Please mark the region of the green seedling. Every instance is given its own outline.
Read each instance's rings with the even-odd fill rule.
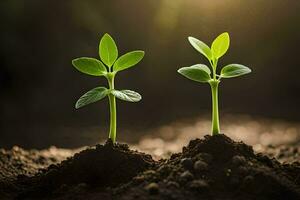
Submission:
[[[109,34],[105,34],[100,40],[99,49],[99,54],[101,61],[97,59],[93,58],[83,57],[72,60],[73,66],[78,70],[83,73],[94,76],[103,76],[107,79],[109,88],[103,87],[97,87],[89,91],[79,98],[75,105],[76,110],[77,109],[100,100],[108,96],[110,108],[110,128],[109,137],[114,144],[116,141],[116,135],[117,121],[116,98],[126,101],[131,102],[137,102],[141,100],[141,95],[135,91],[127,90],[116,90],[115,87],[115,82],[114,82],[116,74],[121,71],[129,68],[135,65],[141,61],[144,56],[144,51],[137,50],[129,52],[123,55],[118,58],[118,50],[115,42]]]
[[[196,50],[205,56],[208,60],[211,66],[212,72],[209,67],[203,64],[198,64],[188,67],[179,68],[178,72],[187,78],[199,82],[203,83],[207,83],[211,86],[212,102],[212,136],[220,133],[219,117],[218,100],[218,87],[220,82],[222,78],[231,78],[236,77],[250,73],[251,69],[243,65],[239,64],[231,64],[224,66],[221,70],[220,74],[217,74],[217,67],[219,59],[226,53],[230,45],[230,41],[229,34],[226,32],[219,35],[212,43],[211,48],[203,42],[193,37],[188,37],[189,42]]]

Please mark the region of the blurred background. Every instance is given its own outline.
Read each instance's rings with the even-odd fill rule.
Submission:
[[[107,137],[109,120],[108,100],[102,101],[78,110],[74,108],[75,101],[84,93],[94,87],[107,84],[105,79],[81,74],[72,67],[71,60],[80,56],[98,57],[98,43],[104,33],[110,33],[117,43],[120,55],[132,50],[142,49],[147,53],[141,63],[134,67],[117,75],[116,87],[120,89],[131,89],[141,93],[144,99],[138,103],[130,103],[118,101],[118,137],[120,141],[136,143],[142,138],[161,133],[158,138],[172,138],[177,133],[183,137],[195,137],[199,134],[209,133],[209,126],[211,104],[210,89],[207,84],[198,84],[182,77],[176,72],[178,68],[199,63],[207,63],[206,59],[192,48],[187,40],[187,36],[194,36],[205,42],[210,44],[215,37],[226,30],[231,35],[231,45],[227,54],[221,60],[219,64],[240,63],[252,68],[253,73],[239,78],[223,80],[220,88],[221,130],[239,137],[277,133],[278,137],[284,139],[285,134],[294,136],[288,139],[293,142],[299,134],[300,70],[298,57],[300,42],[300,1],[290,0],[254,0],[250,1],[234,0],[114,0],[107,1],[91,0],[71,0],[67,1],[47,0],[2,0],[0,4],[1,8],[0,55],[0,147],[11,148],[14,144],[26,148],[44,148],[53,145],[66,148],[76,148],[81,146],[94,144]],[[264,135],[263,139],[269,138]]]

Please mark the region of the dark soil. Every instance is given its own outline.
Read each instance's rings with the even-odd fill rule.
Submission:
[[[9,199],[17,198],[22,199],[97,199],[106,200],[110,199],[131,200],[135,199],[144,200],[158,200],[162,199],[173,200],[216,199],[221,200],[232,199],[243,200],[254,199],[263,200],[268,199],[277,200],[286,199],[293,200],[300,199],[300,163],[283,164],[262,154],[255,154],[252,147],[240,142],[235,142],[225,135],[220,134],[216,136],[207,136],[203,139],[192,140],[187,147],[183,147],[182,153],[174,154],[168,159],[157,162],[153,161],[150,155],[129,150],[128,146],[119,144],[115,146],[109,143],[85,150],[79,153],[57,165],[52,165],[33,177],[21,176],[16,182],[7,183],[3,194]]]
[[[19,176],[17,180],[14,184],[15,193],[16,195],[9,198],[28,199],[59,198],[60,195],[64,196],[68,193],[73,194],[78,191],[82,192],[87,190],[96,188],[101,191],[107,187],[114,187],[129,181],[139,173],[156,165],[151,156],[140,152],[130,150],[128,145],[122,144],[113,145],[109,139],[105,145],[98,145],[94,148],[90,148],[82,151],[76,154],[72,157],[56,165],[51,165],[33,177]],[[6,189],[10,192],[12,192],[12,188],[6,185]],[[7,199],[9,196],[6,191],[6,193]],[[74,199],[73,195],[70,199]]]
[[[134,178],[126,187],[115,190],[118,194],[119,199],[149,199],[149,195],[153,199],[172,199],[176,200],[183,199],[241,199],[300,199],[300,163],[295,163],[282,165],[277,160],[269,158],[261,154],[254,154],[252,147],[240,142],[235,142],[224,135],[219,135],[215,136],[207,136],[202,140],[198,139],[190,141],[189,145],[183,148],[182,154],[173,154],[170,159],[163,162],[154,170],[149,170]]]

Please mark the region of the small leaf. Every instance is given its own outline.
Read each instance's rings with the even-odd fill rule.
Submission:
[[[221,34],[213,41],[211,48],[212,52],[212,55],[217,59],[218,59],[224,55],[227,51],[229,47],[230,43],[230,41],[229,34],[226,32]]]
[[[221,73],[221,78],[230,78],[240,76],[247,74],[251,72],[251,69],[243,65],[237,64],[230,64],[222,68]]]
[[[188,37],[188,39],[191,45],[198,51],[202,54],[209,60],[213,59],[212,58],[212,53],[210,48],[203,42],[193,37]]]
[[[111,93],[116,97],[119,99],[130,102],[137,102],[141,100],[142,98],[140,94],[134,91],[128,90],[120,90],[122,91],[116,90],[112,90]]]
[[[210,69],[208,73],[207,69],[205,65],[197,66],[194,65],[194,66],[180,68],[178,71],[181,74],[187,78],[198,82],[208,82],[211,78],[209,73],[210,71]]]
[[[101,38],[99,46],[99,55],[103,63],[107,65],[109,67],[111,67],[116,60],[118,56],[118,50],[115,42],[112,37],[108,34],[107,33]]]
[[[72,60],[72,63],[75,68],[81,72],[89,75],[98,76],[102,76],[106,74],[107,72],[106,68],[101,61],[98,60],[93,58],[82,57],[80,58],[79,58]]]
[[[118,58],[118,59],[115,63],[113,67],[113,70],[116,71],[120,71],[131,67],[135,65],[141,61],[144,56],[144,51],[136,50],[138,51],[133,51],[125,54]]]
[[[109,91],[107,88],[103,87],[98,87],[89,91],[79,98],[77,102],[76,103],[75,108],[77,109],[87,105],[93,103],[102,99],[106,96],[108,95]]]

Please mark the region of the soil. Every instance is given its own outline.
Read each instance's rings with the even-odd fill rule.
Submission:
[[[75,195],[69,198],[73,199],[77,196],[76,191],[80,191],[88,189],[96,189],[100,191],[107,187],[113,187],[129,181],[140,172],[144,171],[156,165],[156,163],[150,155],[130,150],[127,144],[119,144],[113,145],[110,139],[103,145],[97,145],[77,153],[72,157],[65,160],[58,164],[52,164],[47,168],[42,170],[32,177],[24,175],[17,176],[16,180],[11,182],[2,182],[2,186],[0,192],[0,196],[10,199],[41,199],[45,198],[47,199],[68,198],[66,197],[59,197],[62,196],[68,196],[68,193]],[[109,195],[104,193],[104,196]]]
[[[116,192],[120,192],[119,199],[149,199],[149,195],[153,199],[191,199],[259,199],[300,199],[300,163],[286,164],[282,165],[275,159],[271,159],[264,155],[260,154],[255,154],[252,147],[240,142],[235,142],[224,135],[218,135],[216,136],[207,136],[202,140],[198,139],[190,141],[189,145],[183,148],[182,153],[172,155],[170,159],[163,161],[155,170],[147,171],[134,178],[127,186],[124,195],[123,190],[117,189]]]
[[[15,145],[11,150],[0,149],[0,182],[11,180],[15,180],[19,176],[31,176],[37,173],[39,169],[45,168],[52,164],[55,164],[60,162],[68,157],[71,157],[74,153],[79,151],[79,149],[74,150],[66,149],[60,149],[53,146],[48,149],[40,150],[25,150]]]
[[[202,139],[191,140],[187,146],[182,148],[182,152],[173,154],[167,159],[162,159],[158,161],[154,161],[151,156],[137,151],[130,150],[128,146],[123,144],[114,145],[109,141],[104,145],[99,145],[89,148],[58,164],[53,164],[32,176],[24,174],[11,181],[2,181],[0,188],[0,197],[4,199],[96,199],[107,200],[111,199],[130,200],[137,199],[144,200],[148,199],[155,200],[163,199],[170,200],[216,199],[220,200],[231,199],[243,200],[252,199],[274,199],[300,199],[300,162],[282,163],[261,153],[255,153],[252,147],[240,142],[236,142],[222,134],[214,136],[206,136]]]

